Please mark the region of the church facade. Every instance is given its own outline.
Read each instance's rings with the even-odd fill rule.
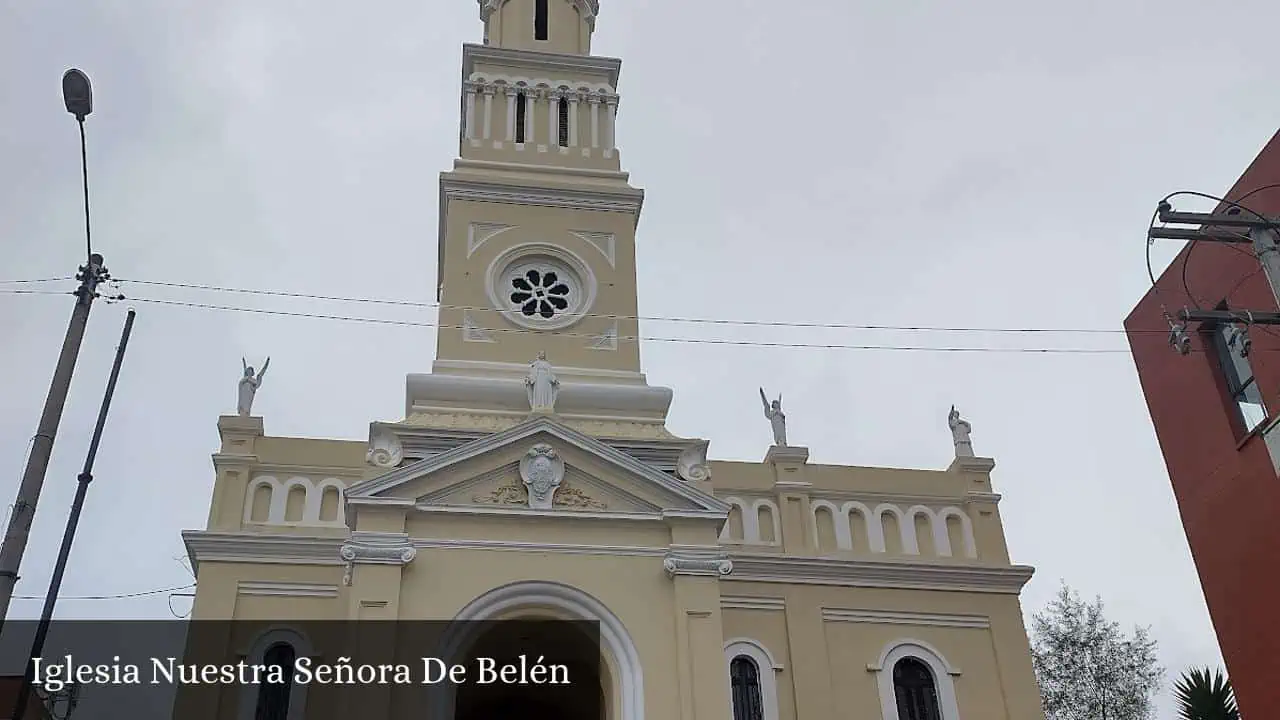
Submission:
[[[775,442],[757,463],[711,460],[709,439],[676,437],[664,426],[673,391],[648,384],[640,363],[634,236],[644,196],[623,171],[615,136],[620,60],[590,54],[598,0],[479,0],[485,43],[464,45],[458,159],[439,179],[439,348],[430,373],[408,376],[403,420],[371,423],[365,441],[272,437],[250,409],[259,380],[247,370],[238,414],[218,419],[222,445],[213,458],[216,474],[207,528],[183,533],[198,579],[191,619],[261,621],[266,629],[234,649],[249,662],[325,653],[288,621],[583,619],[600,623],[602,720],[838,720],[1036,720],[1042,712],[1018,597],[1033,569],[1011,563],[990,476],[995,461],[973,454],[968,425],[953,409],[950,419],[957,459],[943,471],[820,465],[787,438],[784,407],[762,393],[762,424],[771,423]],[[283,692],[203,696],[183,717],[232,718],[328,717],[302,684]],[[361,717],[385,717],[386,702],[361,710]],[[470,718],[446,705],[434,717]]]

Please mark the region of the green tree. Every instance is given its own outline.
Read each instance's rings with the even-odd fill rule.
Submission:
[[[1131,636],[1123,633],[1118,623],[1106,620],[1100,596],[1092,603],[1086,603],[1064,583],[1055,599],[1040,613],[1033,616],[1032,633],[1033,664],[1040,687],[1043,708],[1049,720],[1149,720],[1153,711],[1152,700],[1165,674],[1156,657],[1157,644],[1146,628],[1135,627]]]
[[[1174,687],[1179,713],[1180,720],[1239,720],[1240,717],[1230,683],[1220,671],[1211,671],[1207,667],[1202,670],[1198,668],[1189,669],[1179,678]]]

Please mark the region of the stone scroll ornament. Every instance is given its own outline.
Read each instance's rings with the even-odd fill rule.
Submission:
[[[398,436],[385,428],[378,428],[373,431],[369,448],[366,456],[367,463],[380,468],[394,468],[399,466],[403,459],[403,446]]]
[[[555,491],[561,486],[565,472],[564,462],[550,445],[539,443],[529,450],[520,462],[520,475],[528,491],[528,502],[531,509],[549,510],[553,508]]]

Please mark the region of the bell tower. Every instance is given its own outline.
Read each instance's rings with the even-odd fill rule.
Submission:
[[[484,44],[496,47],[566,54],[589,55],[591,37],[599,9],[597,0],[479,0],[480,16],[484,24]]]
[[[593,414],[631,417],[634,413],[613,404],[644,405],[647,421],[664,418],[671,391],[647,386],[640,366],[634,237],[644,197],[621,168],[615,133],[621,60],[589,54],[599,0],[479,0],[486,43],[464,45],[459,122],[459,155],[452,168],[440,177],[438,298],[441,305],[434,376],[520,380],[537,354],[544,352],[563,383],[607,386],[632,398],[605,401],[597,392]],[[474,393],[442,405],[442,397],[428,403],[431,407],[477,409]],[[412,375],[409,384],[446,382]],[[410,412],[423,399],[410,388]],[[566,388],[566,402],[579,394]]]

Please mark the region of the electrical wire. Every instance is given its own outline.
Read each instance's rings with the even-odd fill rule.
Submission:
[[[875,325],[787,321],[768,321],[668,316],[640,316],[587,313],[582,317],[611,320],[632,320],[715,325],[825,329],[950,332],[1115,334],[1125,333],[1123,329],[946,327]],[[185,283],[126,279],[114,279],[118,283],[131,283],[172,288],[326,301],[376,304],[424,309],[456,310],[497,313],[492,307],[463,306],[429,302],[301,293],[284,291],[253,289]]]
[[[114,600],[138,598],[191,589],[195,587],[195,583],[185,585],[128,593],[100,595],[67,596],[63,595],[58,596],[58,601],[69,600]],[[32,596],[14,595],[13,599],[32,600],[45,600],[44,596]]]
[[[1002,348],[982,346],[958,347],[823,343],[776,342],[683,337],[637,336],[618,335],[616,340],[620,342],[635,341],[761,347],[863,350],[957,352],[1094,354],[1129,353],[1127,349],[1085,348]],[[144,303],[200,309],[237,312],[397,326],[458,330],[464,330],[464,326],[429,322],[265,309],[150,298],[129,297],[130,302]],[[543,334],[544,331],[519,328],[484,328],[487,333]],[[598,339],[598,334],[573,332],[557,332],[556,336]]]
[[[1127,354],[1130,350],[1118,348],[1009,348],[983,346],[925,346],[732,340],[690,337],[637,336],[617,336],[618,341],[641,341],[709,345],[842,350],[945,352],[1029,353],[1044,354]],[[289,311],[153,298],[128,297],[128,301],[195,309],[235,312],[395,326],[430,328],[452,330],[464,330],[464,326],[429,322],[307,312]],[[851,326],[847,329],[864,329],[910,331],[992,332],[1023,333],[1048,333],[1056,330],[1039,328],[947,328],[899,326]],[[546,331],[518,328],[485,328],[485,332],[496,333],[540,334]],[[0,289],[0,294],[27,294],[62,295],[67,293],[51,291],[15,291]],[[598,335],[587,333],[557,332],[557,336],[598,339]],[[1138,330],[1134,333],[1164,333],[1164,330]],[[121,295],[113,298],[106,298],[108,302],[124,300],[125,296]],[[1107,333],[1124,331],[1096,330]]]
[[[76,278],[69,276],[62,276],[62,277],[35,279],[22,279],[0,280],[0,284],[30,284],[52,282],[57,282],[70,280],[74,280]]]

